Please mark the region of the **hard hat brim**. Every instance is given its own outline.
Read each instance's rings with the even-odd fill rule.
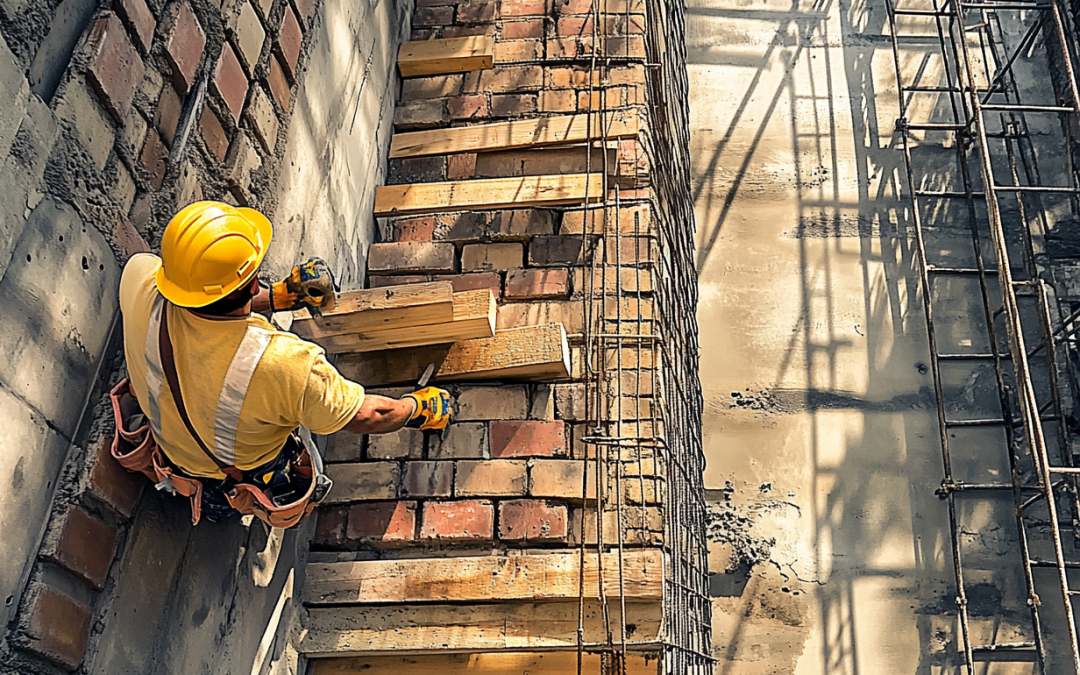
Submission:
[[[256,228],[262,245],[251,273],[233,283],[223,287],[221,295],[212,296],[205,293],[188,291],[170,281],[165,275],[164,266],[160,264],[155,274],[155,280],[158,290],[173,304],[187,308],[198,308],[210,305],[250,282],[263,262],[273,236],[273,226],[269,219],[258,210],[242,207],[235,209]]]

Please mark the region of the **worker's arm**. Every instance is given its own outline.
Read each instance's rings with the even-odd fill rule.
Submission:
[[[369,394],[365,396],[360,408],[350,422],[343,429],[356,434],[387,433],[403,428],[412,417],[416,409],[416,404],[412,398],[394,399],[382,396]]]

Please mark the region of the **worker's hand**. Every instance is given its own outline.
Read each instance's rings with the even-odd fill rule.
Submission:
[[[412,399],[416,405],[414,412],[406,424],[407,427],[418,428],[424,430],[440,430],[445,428],[451,419],[452,414],[451,397],[448,391],[434,387],[427,387],[402,397]]]
[[[272,285],[270,291],[270,308],[273,312],[294,310],[306,307],[317,309],[326,309],[335,299],[335,286],[332,273],[326,262],[320,258],[312,258],[302,264],[294,267],[288,277]]]

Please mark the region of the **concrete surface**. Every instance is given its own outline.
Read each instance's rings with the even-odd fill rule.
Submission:
[[[701,371],[705,395],[706,490],[715,510],[711,561],[714,602],[713,643],[718,675],[907,673],[960,673],[947,507],[934,493],[943,476],[923,307],[919,293],[907,196],[897,197],[905,165],[893,127],[897,112],[896,82],[884,4],[841,0],[787,3],[765,0],[692,0],[687,15],[694,184],[699,247]],[[969,502],[959,510],[974,640],[1004,642],[1031,639],[1009,498]],[[942,351],[979,350],[981,309],[972,288],[946,285],[933,291],[947,309],[939,319]],[[1008,480],[1001,433],[965,430],[955,444],[984,454],[957,454],[958,479]],[[944,373],[952,414],[973,417],[993,413],[993,385],[971,370]],[[936,40],[911,41],[902,52],[904,68],[933,70]],[[942,213],[930,248],[939,254],[953,249],[965,234]],[[941,182],[949,181],[952,151],[928,141],[920,146],[921,162],[941,162]],[[996,664],[979,673],[1032,673],[1035,666]]]

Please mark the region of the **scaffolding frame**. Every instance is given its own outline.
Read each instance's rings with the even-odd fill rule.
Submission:
[[[1059,309],[1040,239],[1047,226],[1043,200],[1052,194],[1067,200],[1071,211],[1077,214],[1080,188],[1068,149],[1068,185],[1046,184],[1038,168],[1028,122],[1034,116],[1058,118],[1067,149],[1071,147],[1071,130],[1080,113],[1080,99],[1067,23],[1058,0],[929,0],[930,6],[905,6],[902,0],[885,0],[899,99],[899,117],[896,124],[904,157],[922,299],[926,319],[944,475],[938,493],[947,503],[963,665],[973,675],[978,661],[1036,662],[1041,673],[1062,673],[1066,662],[1080,673],[1080,653],[1073,602],[1080,591],[1071,587],[1068,570],[1079,566],[1067,557],[1064,531],[1076,528],[1077,484],[1080,468],[1074,465],[1068,420],[1077,397],[1075,370],[1069,344],[1079,312],[1067,317]],[[1030,640],[974,644],[968,609],[968,582],[958,514],[961,500],[1002,493],[1012,495],[1019,554],[1031,618]],[[935,280],[976,276],[990,350],[985,353],[941,353],[935,323]],[[968,483],[955,479],[952,430],[967,426],[1000,428],[1006,439],[1010,480],[997,483]],[[986,419],[949,419],[941,365],[946,362],[993,363],[1000,416]],[[958,200],[967,214],[975,268],[929,263],[923,214]],[[935,180],[913,160],[912,141],[916,134],[941,134],[954,146],[963,189],[929,186]],[[905,35],[903,23],[933,23],[941,69],[937,82],[905,81],[900,45],[905,38],[926,37],[926,32]],[[1059,68],[1057,101],[1035,100],[1017,86],[1017,65],[1041,48],[1050,67]],[[915,97],[926,93],[946,102],[947,120],[910,119]],[[1059,602],[1066,618],[1066,639],[1049,639],[1044,615],[1049,601]],[[1039,516],[1047,518],[1054,555],[1042,558],[1033,552],[1032,532],[1044,526]],[[1011,44],[1004,26],[1023,28],[1023,37]],[[1036,579],[1038,569],[1052,570],[1054,580]],[[992,258],[983,252],[988,236]],[[1055,91],[1051,81],[1043,91]]]

